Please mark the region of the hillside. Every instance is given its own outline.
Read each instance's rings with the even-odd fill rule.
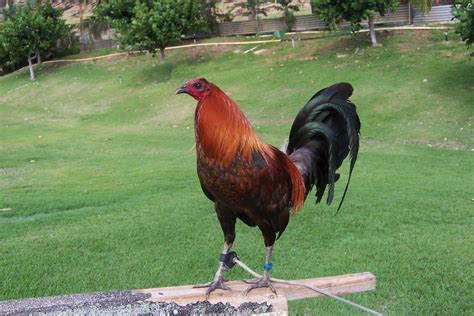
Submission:
[[[378,277],[377,291],[370,293],[348,295],[350,299],[386,314],[472,314],[472,213],[474,185],[474,109],[472,103],[474,88],[474,65],[464,45],[456,40],[445,44],[442,31],[411,32],[381,34],[382,47],[371,49],[366,35],[299,41],[293,49],[290,42],[258,45],[202,47],[168,52],[168,63],[161,65],[149,56],[121,57],[92,62],[45,65],[38,69],[36,82],[30,82],[26,71],[0,77],[0,300],[74,293],[204,283],[213,276],[222,244],[222,234],[211,204],[202,194],[195,171],[193,120],[195,101],[188,97],[173,94],[176,88],[193,77],[204,76],[230,94],[246,113],[258,134],[266,141],[279,146],[287,136],[292,120],[299,109],[316,90],[339,81],[351,82],[355,89],[353,100],[358,108],[362,123],[361,150],[341,215],[334,216],[336,206],[316,205],[309,199],[302,211],[291,218],[289,227],[274,249],[274,277],[293,279],[369,271]],[[260,269],[264,254],[261,232],[239,223],[234,249],[249,266]],[[326,299],[319,299],[290,304],[290,313],[346,314],[354,310]],[[246,274],[236,268],[229,277],[233,279],[247,278]],[[341,184],[346,179],[348,166],[343,166]],[[335,201],[340,197],[342,187],[337,185]]]

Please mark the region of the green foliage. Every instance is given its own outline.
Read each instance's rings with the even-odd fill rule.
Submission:
[[[57,47],[58,41],[65,37],[69,33],[69,29],[62,18],[62,12],[58,9],[52,7],[49,3],[38,6],[36,10],[38,15],[43,19],[42,26],[41,24],[40,43],[39,48],[40,52],[45,52],[50,49]]]
[[[6,52],[9,63],[15,64],[35,54],[36,49],[39,49],[42,44],[40,35],[45,31],[44,26],[45,22],[43,18],[35,11],[31,7],[27,6],[27,7],[19,9],[16,15],[9,17],[3,24],[0,36],[0,43],[3,47],[3,51]]]
[[[2,8],[0,13],[3,15],[4,19],[9,19],[7,18],[12,17],[16,15],[18,6],[13,4],[14,5],[10,5],[6,8]]]
[[[61,18],[61,11],[52,7],[49,3],[45,3],[36,7],[26,6],[16,8],[15,14],[8,15],[0,30],[0,59],[6,64],[12,66],[24,62],[28,59],[31,59],[36,53],[45,54],[57,48],[59,41],[68,35],[69,29]]]
[[[255,12],[257,4],[257,1],[255,0],[247,0],[247,1],[246,5],[248,10],[251,11]]]
[[[75,34],[75,26],[71,25],[67,25],[68,30],[67,35],[61,38],[57,49],[51,52],[50,58],[59,58],[64,57],[70,55],[77,54],[80,52],[79,43],[79,38]]]
[[[102,0],[99,5],[94,8],[94,12],[99,19],[103,19],[109,22],[111,26],[121,32],[126,31],[131,23],[134,16],[133,12],[136,1],[134,0]]]
[[[201,0],[201,5],[203,21],[206,28],[206,31],[211,32],[209,33],[214,34],[216,33],[218,29],[217,12],[217,0]]]
[[[312,0],[313,7],[320,18],[332,27],[334,27],[343,21],[347,21],[351,23],[352,30],[359,30],[361,21],[367,19],[374,17],[375,13],[379,13],[382,17],[388,10],[392,10],[396,8],[398,4],[398,0],[358,0],[354,1],[338,0]]]
[[[128,44],[135,44],[138,48],[155,53],[156,47],[163,48],[173,44],[177,43],[186,32],[190,30],[195,22],[194,16],[199,16],[199,6],[195,4],[197,2],[181,0],[182,1],[145,1],[137,2],[134,9],[134,18],[132,21],[130,30],[127,37]]]
[[[168,46],[179,42],[182,36],[202,26],[201,7],[200,3],[192,0],[144,0],[140,1],[128,0],[107,0],[102,2],[96,9],[96,13],[99,17],[110,21],[112,26],[117,29],[121,35],[119,39],[122,46],[128,47],[132,47],[151,52],[154,56],[158,47],[164,58],[164,49]]]
[[[458,33],[469,48],[474,42],[474,0],[457,0],[453,8],[453,14],[455,18],[459,20],[455,27],[456,33]],[[474,55],[474,53],[471,54]]]
[[[285,24],[287,28],[287,31],[290,31],[293,24],[295,20],[295,17],[293,11],[299,11],[299,7],[296,5],[291,5],[292,0],[277,0],[278,3],[282,5],[283,9],[283,16]]]
[[[9,60],[9,56],[8,53],[5,48],[1,43],[4,41],[1,29],[2,27],[0,23],[0,70],[1,68],[0,73],[5,72],[5,68],[8,67]]]
[[[99,17],[93,15],[88,17],[81,20],[78,25],[79,29],[82,34],[82,45],[84,50],[88,49],[90,50],[94,48],[95,42],[97,40],[102,40],[102,33],[109,30],[109,25],[108,21],[100,17]]]
[[[432,7],[432,1],[430,0],[410,0],[410,3],[420,10],[421,12],[426,13],[430,11]]]
[[[257,17],[257,1],[255,0],[247,0],[247,2],[245,4],[244,2],[238,3],[234,6],[239,6],[246,9],[249,15],[248,16],[249,20],[255,20]]]

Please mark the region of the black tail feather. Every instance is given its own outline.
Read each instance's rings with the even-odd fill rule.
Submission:
[[[336,180],[336,171],[340,166],[345,158],[350,154],[350,169],[347,183],[336,213],[338,213],[345,198],[352,173],[357,158],[359,147],[360,122],[355,105],[347,99],[352,95],[353,87],[347,83],[339,83],[317,92],[300,111],[296,117],[290,132],[287,153],[293,161],[297,165],[305,180],[307,195],[314,185],[316,185],[316,203],[320,202],[327,186],[329,185],[327,203],[331,205],[334,195],[334,184]]]

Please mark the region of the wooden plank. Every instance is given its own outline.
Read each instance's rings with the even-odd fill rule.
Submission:
[[[371,272],[365,272],[361,273],[349,274],[344,275],[301,280],[297,280],[297,282],[327,290],[329,292],[336,295],[354,293],[375,290],[376,282],[376,278]],[[294,300],[311,298],[323,296],[324,295],[304,287],[299,287],[292,285],[284,285],[289,287],[285,295],[289,301]]]
[[[73,315],[77,314],[92,315],[99,314],[103,315],[116,314],[137,314],[160,310],[161,306],[158,302],[174,303],[183,306],[205,300],[205,288],[195,288],[191,285],[183,286],[127,291],[119,291],[95,293],[89,293],[40,298],[33,298],[0,302],[0,315],[8,314],[15,315],[20,314],[25,315],[43,313]],[[243,291],[249,285],[241,281],[233,281],[226,284],[231,287],[231,291],[218,290],[212,293],[209,298],[210,303],[215,304],[221,302],[230,304],[236,308],[247,302],[272,304],[272,312],[267,315],[287,315],[288,306],[286,301],[322,296],[320,294],[300,286],[284,284],[273,282],[277,292],[277,296],[268,289],[257,289],[244,296]],[[333,294],[351,293],[371,290],[375,288],[375,278],[372,273],[365,272],[338,276],[299,280],[291,280],[297,282],[323,289]]]
[[[231,281],[226,283],[231,289],[230,291],[217,290],[211,293],[209,300],[213,305],[219,302],[228,303],[235,307],[237,307],[246,302],[266,303],[273,305],[273,311],[280,312],[287,312],[287,300],[292,300],[319,297],[323,295],[301,286],[278,283],[273,283],[278,295],[276,295],[266,288],[256,289],[250,292],[248,296],[244,296],[243,291],[250,285],[241,281]],[[292,281],[324,289],[333,294],[343,294],[367,291],[375,289],[376,279],[372,273],[366,272],[336,276],[306,279]],[[192,284],[183,286],[169,287],[135,290],[131,293],[136,293],[149,294],[150,296],[146,301],[157,302],[172,302],[183,305],[205,300],[205,288],[194,288]]]

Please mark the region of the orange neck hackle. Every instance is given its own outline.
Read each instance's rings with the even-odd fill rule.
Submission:
[[[207,156],[220,163],[224,166],[229,166],[236,154],[240,151],[241,158],[250,163],[252,160],[252,150],[262,154],[265,160],[271,159],[272,153],[268,145],[263,142],[254,132],[250,123],[234,101],[216,86],[210,83],[211,91],[198,104],[195,114],[195,123],[196,141],[198,146],[203,152]]]

